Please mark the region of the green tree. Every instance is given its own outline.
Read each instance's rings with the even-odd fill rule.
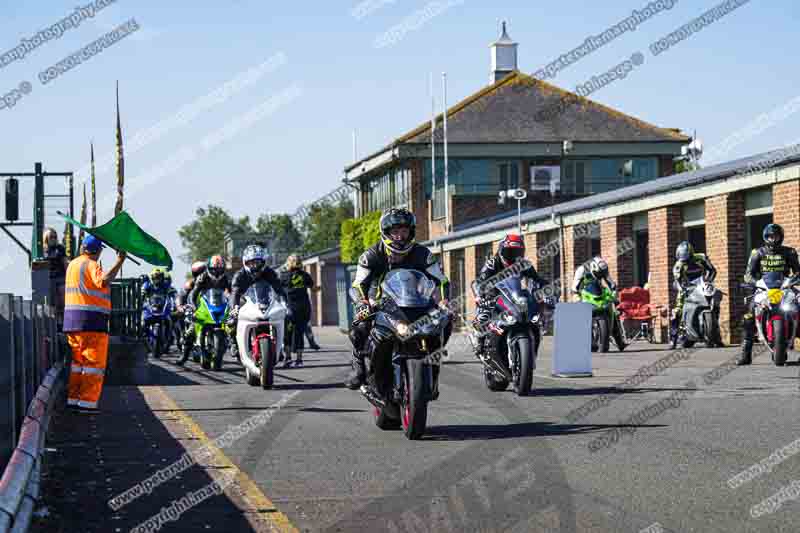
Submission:
[[[206,259],[212,255],[224,253],[224,235],[229,232],[252,232],[249,217],[246,216],[235,220],[225,209],[209,204],[206,208],[200,207],[195,211],[196,219],[190,223],[181,227],[178,232],[186,252],[182,257],[186,263]]]
[[[287,214],[265,214],[259,216],[256,222],[256,231],[265,237],[274,259],[277,263],[281,263],[287,256],[293,253],[299,253],[302,247],[303,239],[301,232],[295,226],[292,217]]]
[[[676,174],[701,169],[699,163],[692,162],[691,160],[680,160],[675,162],[674,167],[674,171]]]
[[[343,199],[337,203],[322,202],[311,206],[306,215],[300,224],[303,235],[303,243],[301,248],[302,254],[309,254],[336,247],[340,245],[341,226],[344,221],[353,217],[354,210],[352,202],[348,199]]]
[[[374,211],[359,218],[352,218],[343,221],[341,227],[341,236],[340,240],[341,258],[344,263],[356,263],[359,257],[364,250],[378,242],[380,238],[379,223],[381,211]]]

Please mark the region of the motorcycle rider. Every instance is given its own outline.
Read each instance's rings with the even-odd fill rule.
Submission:
[[[244,294],[253,283],[260,280],[266,281],[272,288],[281,300],[285,302],[286,294],[275,271],[267,265],[267,253],[263,246],[252,244],[246,247],[242,254],[243,267],[234,274],[231,284],[232,289],[230,298],[231,308],[228,321],[231,333],[232,351],[234,356],[238,358],[239,349],[236,340],[236,326],[241,299]]]
[[[574,275],[572,287],[571,286],[572,293],[580,298],[583,290],[589,285],[596,282],[601,288],[603,283],[612,291],[617,291],[617,284],[610,277],[609,268],[607,262],[600,256],[596,256],[589,261],[579,266]],[[614,339],[621,352],[627,345],[621,335],[621,332],[617,329],[614,334]],[[618,327],[622,328],[621,322]]]
[[[683,241],[677,246],[675,254],[676,260],[672,271],[675,285],[678,294],[670,323],[670,336],[674,348],[682,340],[678,338],[679,325],[682,319],[685,297],[684,293],[686,288],[697,279],[702,277],[705,282],[711,283],[715,280],[717,272],[710,260],[705,254],[695,252],[693,246],[687,241]]]
[[[744,278],[746,283],[755,283],[760,280],[764,273],[781,272],[787,277],[791,274],[797,280],[800,275],[800,263],[797,250],[790,247],[783,246],[784,232],[780,225],[771,223],[765,226],[762,234],[764,245],[757,249],[753,249],[748,262]],[[741,356],[737,361],[737,365],[749,365],[752,361],[752,349],[755,332],[754,299],[749,298],[743,323],[743,339]]]
[[[229,294],[231,290],[230,282],[225,274],[225,265],[222,256],[216,255],[210,257],[206,265],[205,271],[200,274],[195,281],[194,286],[190,292],[185,307],[186,316],[193,320],[197,305],[197,301],[201,294],[207,290],[212,289],[220,289]],[[184,340],[184,348],[182,357],[176,364],[183,365],[189,357],[194,346],[195,338],[195,330],[193,326],[187,325]]]
[[[430,250],[415,242],[416,220],[414,214],[404,208],[392,208],[383,213],[379,222],[381,240],[360,255],[353,286],[360,299],[355,304],[356,323],[352,324],[349,333],[349,337],[353,346],[352,357],[352,371],[345,382],[346,386],[352,390],[358,389],[366,380],[365,356],[372,358],[390,357],[395,335],[381,327],[373,327],[373,319],[362,320],[372,314],[370,296],[380,297],[380,286],[387,272],[396,268],[414,269],[426,273],[438,286],[441,296],[440,306],[446,307],[449,299],[449,282]],[[445,330],[445,344],[449,337],[451,327]],[[438,372],[438,366],[434,366],[434,372]],[[434,399],[439,392],[434,391]]]
[[[496,299],[496,291],[491,280],[501,272],[524,259],[525,253],[525,245],[523,237],[517,234],[508,233],[500,243],[496,254],[487,259],[480,271],[472,287],[473,293],[476,299],[476,315],[473,321],[476,338],[476,352],[482,353],[483,347],[481,340],[486,334],[486,327],[491,319]],[[539,275],[532,263],[519,272],[519,276],[528,280],[529,287],[533,291],[545,286],[549,283]]]
[[[160,268],[154,268],[146,278],[142,286],[141,293],[144,300],[154,294],[163,294],[168,297],[174,297],[177,293],[167,276],[164,270]]]

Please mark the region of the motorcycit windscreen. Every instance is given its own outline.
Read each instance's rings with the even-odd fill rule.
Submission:
[[[722,344],[719,323],[719,317],[720,303],[723,295],[712,283],[705,281],[700,277],[690,283],[688,287],[684,288],[684,303],[682,317],[679,327],[679,334],[673,340],[673,347],[675,349],[678,337],[683,336],[682,347],[691,348],[696,342],[701,341],[708,347],[718,346]]]
[[[195,337],[200,349],[201,364],[204,369],[210,369],[213,361],[213,370],[221,370],[223,357],[228,348],[228,337],[224,328],[224,324],[228,317],[229,311],[228,301],[222,289],[208,289],[201,296],[198,307],[194,317]]]
[[[278,297],[270,285],[266,281],[260,280],[252,284],[245,293],[243,302],[239,309],[236,336],[241,361],[245,369],[247,383],[252,386],[261,385],[264,390],[272,388],[274,381],[274,368],[277,362],[277,353],[282,349],[284,340],[284,324],[287,312],[286,305]]]
[[[145,340],[148,348],[155,358],[159,358],[163,354],[168,352],[173,337],[172,324],[173,300],[165,294],[157,293],[153,293],[146,298],[143,305],[143,316]]]
[[[484,380],[488,388],[493,391],[504,391],[511,382],[514,390],[520,397],[529,394],[533,384],[533,372],[535,368],[541,336],[542,305],[534,298],[530,291],[523,287],[520,276],[512,276],[501,281],[494,286],[497,292],[492,316],[487,326],[487,334],[479,338],[469,335],[471,342],[483,342],[483,349],[474,351],[483,364]]]
[[[384,328],[392,332],[395,336],[391,360],[367,360],[367,383],[361,387],[361,392],[374,407],[373,412],[376,425],[382,429],[393,429],[401,426],[407,439],[419,439],[425,432],[427,421],[428,403],[437,397],[439,373],[443,359],[447,359],[445,333],[451,319],[450,312],[438,306],[436,284],[423,272],[411,269],[395,269],[386,274],[381,287],[383,296],[375,304],[375,311],[367,320],[374,318],[374,327]],[[351,289],[353,301],[359,301],[358,293]]]
[[[591,350],[603,353],[608,353],[611,339],[620,351],[624,350],[628,342],[626,333],[616,307],[617,301],[617,294],[606,286],[597,281],[593,281],[585,286],[581,292],[581,301],[589,303],[593,306],[592,313]]]
[[[741,287],[756,291],[753,295],[745,299],[754,299],[754,317],[758,335],[762,342],[768,346],[772,359],[776,366],[782,366],[786,364],[788,347],[793,346],[797,330],[799,308],[795,286],[800,283],[800,279],[794,278],[787,278],[780,272],[764,273],[761,279],[755,284],[742,284]]]

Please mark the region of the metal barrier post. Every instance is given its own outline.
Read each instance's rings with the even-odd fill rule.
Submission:
[[[31,300],[25,300],[23,303],[23,313],[24,335],[25,340],[24,345],[25,377],[25,393],[27,400],[27,405],[35,395],[37,386],[35,382],[35,354],[34,349],[35,343],[33,317],[33,304]]]
[[[13,323],[13,296],[9,294],[0,294],[0,466],[5,467],[16,445],[17,435],[14,419],[14,415],[16,411],[14,389],[14,352],[15,354]]]
[[[22,308],[22,297],[18,296],[13,298],[14,310],[14,334],[15,338],[14,345],[14,383],[15,405],[15,417],[14,421],[17,432],[21,429],[22,423],[26,414],[28,404],[25,392],[25,371],[24,328]]]

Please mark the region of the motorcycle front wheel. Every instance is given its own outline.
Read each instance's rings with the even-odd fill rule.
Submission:
[[[787,359],[787,342],[785,336],[785,324],[783,320],[777,320],[772,323],[774,343],[774,348],[772,358],[776,366],[784,366]]]
[[[424,374],[426,366],[421,360],[413,359],[406,359],[406,365],[404,395],[401,417],[404,433],[409,440],[417,440],[421,438],[426,428],[427,420],[428,402],[425,389]]]
[[[153,325],[153,330],[152,353],[155,358],[160,358],[162,351],[162,332],[159,324]]]
[[[513,387],[515,392],[518,396],[528,396],[532,387],[534,357],[531,339],[527,337],[519,337],[513,345],[514,352],[515,352],[517,372],[514,377],[514,383]]]
[[[593,335],[592,344],[599,352],[604,353],[609,352],[610,346],[610,339],[608,317],[606,316],[598,316],[593,318]]]
[[[272,389],[274,381],[275,353],[275,346],[266,338],[261,338],[259,342],[260,363],[259,367],[260,371],[259,379],[262,389]]]
[[[213,369],[217,371],[221,370],[224,354],[226,350],[226,344],[225,333],[222,331],[215,331],[213,339]]]

